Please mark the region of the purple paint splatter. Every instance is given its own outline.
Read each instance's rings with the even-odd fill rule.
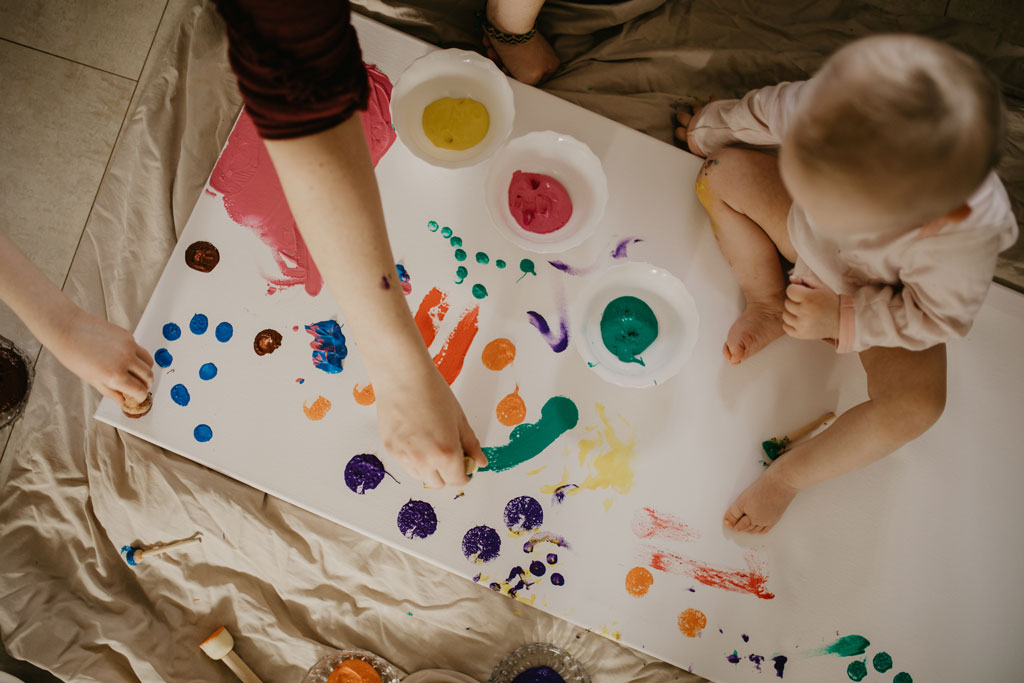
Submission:
[[[351,458],[346,466],[344,475],[345,483],[353,492],[362,495],[367,491],[375,489],[381,482],[385,475],[390,476],[395,482],[399,483],[391,474],[386,471],[381,461],[374,454],[359,454]]]
[[[734,652],[726,656],[727,661],[734,664],[738,664],[741,660],[741,658],[735,649]]]
[[[560,328],[559,332],[553,332],[546,320],[542,315],[534,311],[528,311],[527,314],[531,323],[542,335],[555,353],[561,353],[568,347],[569,337],[567,314],[563,309],[560,319]]]
[[[325,320],[304,327],[314,338],[309,345],[313,349],[312,358],[315,367],[329,374],[336,374],[342,371],[342,361],[347,355],[346,341],[339,324],[333,320]]]
[[[548,263],[554,268],[569,275],[578,276],[586,275],[596,270],[601,264],[601,259],[599,259],[587,266],[581,267],[576,267],[560,260],[549,261]],[[610,253],[611,259],[622,259],[628,257],[628,247],[633,244],[644,241],[639,238],[630,237],[618,241]]]
[[[552,499],[552,504],[559,504],[563,503],[569,490],[573,488],[580,488],[577,484],[570,483],[559,486],[555,489]]]
[[[611,255],[613,259],[620,259],[628,257],[628,247],[633,244],[644,241],[640,238],[634,238],[630,237],[619,241],[614,249],[612,250]]]
[[[550,577],[551,582],[553,585],[560,586],[564,585],[565,580],[563,576],[559,573],[552,573]]]
[[[380,288],[384,290],[390,290],[390,284],[386,275],[381,278]]]
[[[755,666],[757,671],[760,672],[761,670],[761,665],[765,658],[762,656],[755,654],[750,654],[748,658]]]
[[[510,531],[519,532],[536,529],[542,524],[544,517],[543,509],[537,500],[529,496],[520,496],[509,501],[504,510],[504,521]]]
[[[780,678],[784,678],[784,672],[785,666],[788,660],[787,656],[781,655],[776,656],[772,657],[774,668],[776,672],[776,676]]]
[[[499,557],[501,545],[501,540],[496,530],[485,525],[479,525],[468,530],[462,539],[462,549],[466,558],[474,561],[487,562]]]
[[[554,553],[550,553],[546,555],[546,560],[548,564],[553,565],[557,563],[558,559],[558,555]]]
[[[400,510],[397,517],[397,526],[404,537],[411,539],[424,539],[430,536],[436,531],[438,521],[434,509],[429,503],[410,499]]]
[[[741,636],[742,640],[746,643],[749,642],[749,635],[745,634],[741,634]]]

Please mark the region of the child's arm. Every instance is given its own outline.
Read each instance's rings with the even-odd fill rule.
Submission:
[[[776,148],[780,146],[792,115],[809,81],[787,82],[750,91],[741,99],[713,101],[704,106],[687,125],[687,140],[692,151],[701,156],[709,156],[726,146],[738,144],[764,148]]]
[[[49,348],[63,365],[94,387],[103,395],[121,405],[126,395],[140,402],[145,400],[153,379],[152,367],[153,359],[147,351],[137,344],[126,330],[85,312],[68,299],[21,251],[5,234],[0,233],[0,297],[21,319],[45,347]]]

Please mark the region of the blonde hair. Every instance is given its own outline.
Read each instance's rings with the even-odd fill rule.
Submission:
[[[924,220],[938,217],[962,204],[998,163],[1006,135],[1006,115],[998,83],[973,58],[939,41],[912,35],[879,35],[851,42],[829,58],[812,81],[810,95],[796,112],[789,137],[790,150],[797,161],[812,173],[855,186]]]

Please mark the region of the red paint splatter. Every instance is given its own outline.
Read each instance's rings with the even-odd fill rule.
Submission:
[[[663,538],[685,542],[699,539],[699,533],[677,517],[669,513],[661,512],[649,507],[643,507],[636,512],[633,518],[632,525],[633,534],[640,538]]]
[[[449,309],[446,295],[436,287],[430,290],[424,297],[421,302],[414,319],[425,345],[429,348],[435,339],[438,327],[445,317]]]
[[[210,196],[214,197],[218,196],[213,192],[208,188],[204,188],[204,193]]]
[[[478,321],[479,305],[470,310],[464,315],[446,341],[444,345],[433,360],[438,369],[449,385],[453,383],[460,373],[468,350],[478,331]]]
[[[746,557],[747,570],[733,570],[716,568],[702,562],[664,551],[650,549],[649,565],[652,569],[673,574],[688,576],[705,585],[733,592],[751,594],[762,599],[774,599],[774,594],[766,590],[768,575],[751,556]]]

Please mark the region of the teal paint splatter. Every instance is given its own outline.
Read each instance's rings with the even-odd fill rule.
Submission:
[[[478,264],[485,265],[489,263],[489,257],[486,253],[482,252],[477,252],[475,255],[475,259]]]
[[[456,271],[456,277],[459,278],[454,284],[462,284],[465,280],[468,275],[468,271],[466,267],[462,266],[459,266]]]
[[[764,452],[770,460],[775,460],[787,449],[790,442],[787,437],[783,437],[779,438],[773,438],[762,442],[762,448]]]
[[[848,665],[847,670],[847,674],[850,679],[855,682],[858,682],[862,680],[867,676],[868,672],[866,664],[866,660],[855,660]]]
[[[605,307],[600,323],[602,340],[606,348],[623,363],[638,363],[644,366],[644,361],[637,356],[652,344],[658,335],[658,321],[652,310],[644,301],[632,296],[625,296],[614,299]]]
[[[475,298],[481,299],[485,298],[488,294],[487,290],[484,285],[480,284],[474,284],[472,288],[472,293]]]
[[[888,671],[892,668],[893,664],[891,656],[886,652],[880,652],[875,654],[872,661],[873,666],[876,671],[880,673],[884,673]]]
[[[840,657],[848,657],[861,655],[865,654],[866,649],[870,646],[870,641],[860,635],[854,634],[842,637],[830,644],[813,651],[811,654],[815,656],[824,655],[836,655]]]
[[[523,273],[517,281],[517,282],[521,280],[528,274],[537,275],[535,268],[535,264],[532,260],[528,259],[521,259],[519,266],[522,273]]]
[[[913,683],[913,680],[909,673],[904,672],[900,672],[893,678],[893,683]]]
[[[427,222],[427,227],[431,232],[435,232],[438,230],[439,226],[437,222],[432,220],[431,220]]]
[[[446,226],[441,229],[441,234],[446,240],[452,236],[453,232],[451,228]]]
[[[499,259],[495,261],[495,266],[499,269],[503,269],[505,268],[507,264],[506,263],[503,259]]]
[[[455,250],[454,255],[455,259],[460,262],[465,261],[467,257],[467,253],[461,248]]]
[[[521,464],[539,455],[563,434],[576,426],[579,419],[578,408],[570,398],[556,396],[549,399],[542,408],[540,419],[536,422],[520,424],[512,430],[508,444],[496,447],[486,447],[482,449],[488,460],[488,465],[478,471],[502,472]]]
[[[458,236],[452,236],[450,240],[451,247],[463,247],[463,239]]]

